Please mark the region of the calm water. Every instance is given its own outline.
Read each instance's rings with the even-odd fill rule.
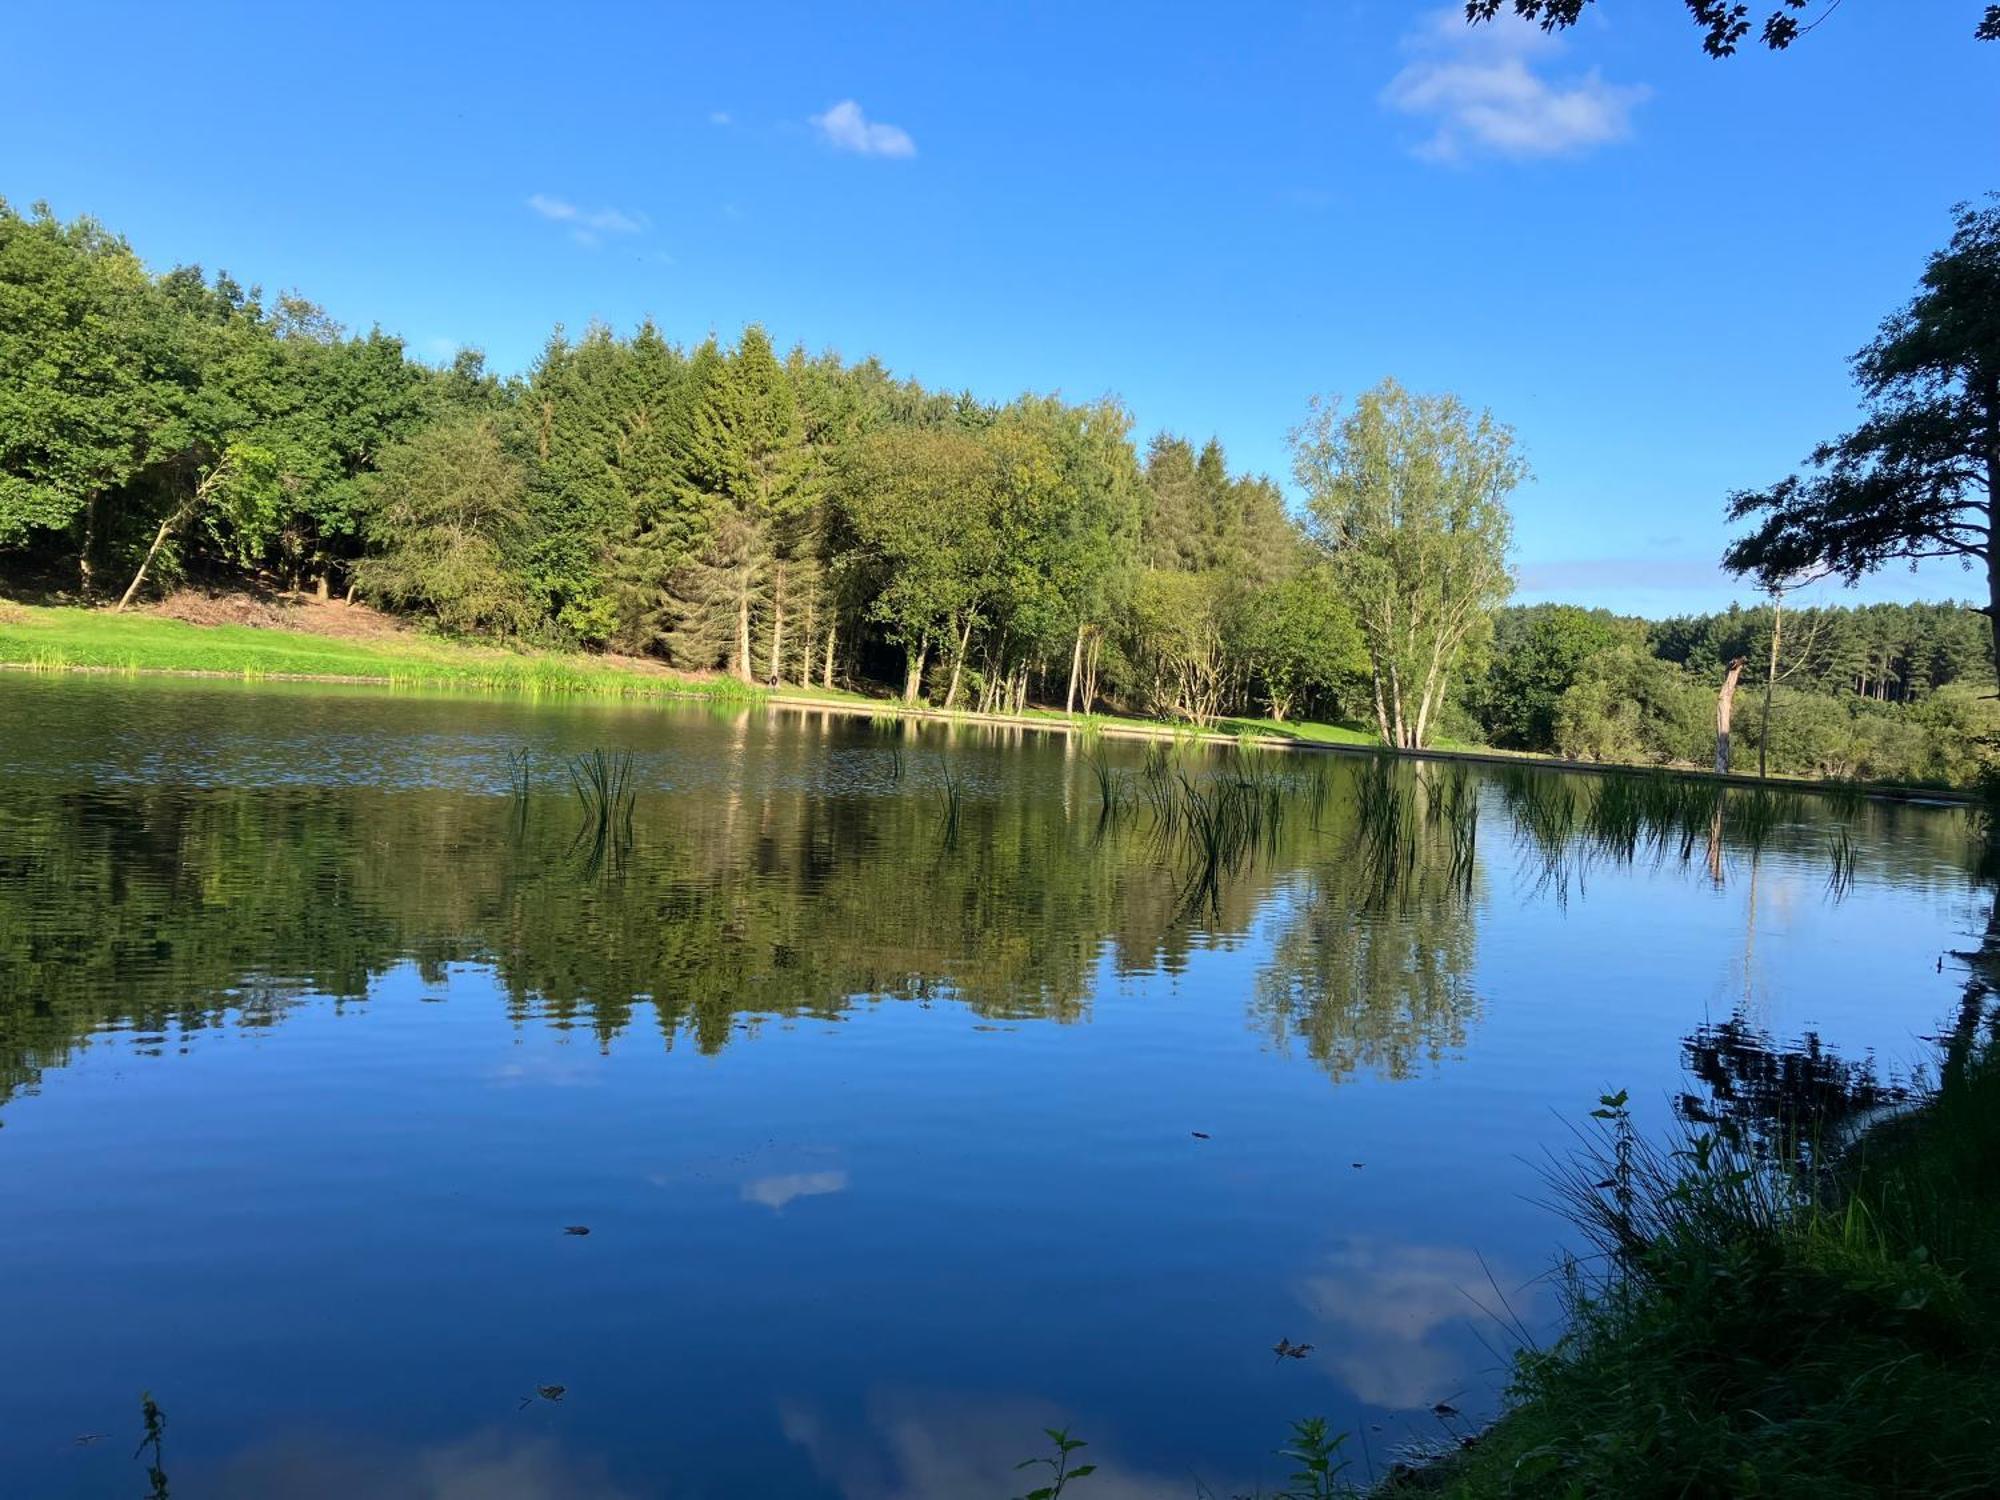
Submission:
[[[1544,1334],[1556,1310],[1541,1277],[1563,1237],[1534,1166],[1606,1088],[1628,1087],[1649,1124],[1667,1120],[1693,1029],[1726,1019],[1906,1065],[1955,1006],[1962,977],[1938,958],[1984,924],[1957,811],[1871,807],[1847,815],[1859,873],[1844,901],[1827,890],[1830,812],[1818,805],[1720,860],[1574,858],[1556,875],[1485,776],[1469,890],[1433,859],[1383,895],[1358,847],[1358,760],[1324,759],[1326,784],[1200,903],[1141,806],[1104,827],[1089,756],[1058,741],[754,713],[0,677],[0,1494],[140,1495],[139,1395],[149,1389],[168,1415],[164,1459],[176,1497],[1012,1496],[1044,1425],[1071,1423],[1103,1467],[1078,1500],[1230,1493],[1283,1477],[1270,1453],[1292,1417],[1321,1413],[1383,1454],[1441,1431],[1432,1403],[1490,1411],[1515,1321]],[[562,760],[596,746],[631,751],[638,796],[629,840],[583,841]],[[966,784],[957,843],[942,836],[940,781]],[[535,788],[523,803],[508,790],[523,750]],[[1136,773],[1140,750],[1107,743],[1105,758]]]

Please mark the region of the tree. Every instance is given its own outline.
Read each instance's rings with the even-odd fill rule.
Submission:
[[[1683,0],[1691,19],[1703,33],[1702,47],[1714,58],[1732,56],[1752,29],[1751,5],[1741,0]],[[1504,8],[1550,32],[1574,26],[1591,0],[1467,0],[1464,13],[1472,23],[1492,21]],[[1771,51],[1783,50],[1815,26],[1839,4],[1839,0],[1829,0],[1818,18],[1802,25],[1799,13],[1806,11],[1811,0],[1775,0],[1759,31],[1759,42]],[[1975,39],[2000,40],[2000,4],[1988,4],[1974,30]]]
[[[1306,422],[1290,434],[1297,479],[1307,494],[1314,536],[1344,597],[1353,608],[1369,654],[1377,725],[1385,742],[1403,748],[1424,747],[1469,640],[1512,589],[1507,561],[1512,529],[1506,498],[1527,474],[1510,431],[1484,411],[1476,417],[1456,397],[1413,395],[1391,380],[1364,394],[1343,417],[1334,405],[1315,400]]]
[[[1246,671],[1261,684],[1272,719],[1283,723],[1299,702],[1307,698],[1336,699],[1348,683],[1366,675],[1369,663],[1365,646],[1351,611],[1340,597],[1324,564],[1257,591],[1244,604],[1230,644],[1241,654]]]
[[[229,529],[239,535],[262,535],[263,517],[268,515],[279,492],[279,462],[268,450],[240,442],[228,444],[215,461],[207,466],[184,501],[160,522],[135,574],[116,605],[115,612],[123,612],[144,585],[148,572],[171,536],[207,512],[211,528],[219,533]],[[246,516],[259,518],[246,524]]]
[[[1852,360],[1867,415],[1854,431],[1817,447],[1807,459],[1815,473],[1790,476],[1765,491],[1737,491],[1727,502],[1730,520],[1757,519],[1756,529],[1729,545],[1722,562],[1737,574],[1754,574],[1767,588],[1822,574],[1841,575],[1849,584],[1893,561],[1950,558],[1985,572],[1992,657],[2000,667],[2000,573],[1995,554],[1996,503],[2000,503],[2000,206],[1958,206],[1951,243],[1930,257],[1915,299],[1884,321],[1877,337]]]
[[[466,414],[431,427],[385,453],[368,487],[376,500],[365,531],[377,554],[361,561],[358,581],[363,590],[395,605],[428,613],[446,630],[510,633],[530,625],[536,616],[518,568],[525,514],[525,476],[522,465],[505,449],[493,418]]]
[[[686,656],[687,643],[706,643],[726,629],[728,669],[745,683],[757,678],[756,626],[768,619],[768,680],[777,681],[787,617],[787,571],[797,556],[800,521],[812,504],[816,469],[795,393],[762,328],[752,324],[729,357],[716,359],[711,345],[698,351],[689,374],[691,410],[682,479],[690,509],[712,516],[708,542],[683,569],[675,590],[680,602],[679,655]],[[727,611],[728,621],[717,622],[717,611]]]
[[[148,462],[156,434],[177,412],[180,388],[171,376],[170,324],[144,270],[125,242],[87,218],[64,225],[42,204],[24,219],[0,199],[0,547],[16,547],[54,533],[71,533],[81,590],[92,594],[106,496],[132,480]]]
[[[836,498],[856,545],[846,568],[867,575],[855,584],[869,600],[868,613],[905,652],[904,701],[915,703],[932,649],[942,644],[961,648],[973,629],[982,599],[982,576],[993,553],[986,501],[991,479],[991,455],[978,436],[964,431],[891,428],[861,439],[834,481]]]
[[[1606,762],[1698,762],[1712,750],[1707,695],[1685,672],[1628,644],[1589,658],[1558,705],[1555,724],[1555,744],[1565,757]]]
[[[1139,579],[1130,613],[1134,639],[1126,650],[1138,668],[1144,699],[1151,712],[1188,719],[1199,725],[1209,725],[1220,715],[1228,688],[1227,628],[1234,611],[1227,576],[1218,570],[1195,573],[1152,568]]]
[[[1557,711],[1563,696],[1574,683],[1585,662],[1618,644],[1625,633],[1608,613],[1564,605],[1541,605],[1528,610],[1514,609],[1495,642],[1493,660],[1480,696],[1480,718],[1494,745],[1533,750],[1553,749]]]

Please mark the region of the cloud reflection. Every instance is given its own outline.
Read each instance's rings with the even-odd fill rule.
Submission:
[[[827,1170],[814,1172],[771,1175],[750,1180],[742,1186],[741,1195],[743,1201],[758,1203],[778,1211],[797,1198],[835,1194],[845,1191],[849,1184],[849,1174],[844,1170]]]
[[[919,1500],[1016,1494],[1040,1481],[1018,1471],[1021,1460],[1047,1451],[1044,1429],[1063,1426],[1072,1417],[1047,1401],[1022,1397],[985,1398],[881,1390],[869,1396],[863,1427],[843,1429],[808,1403],[780,1402],[781,1427],[787,1439],[805,1450],[817,1474],[845,1500]],[[1088,1481],[1089,1500],[1149,1500],[1197,1492],[1193,1475],[1141,1471],[1119,1463],[1107,1446],[1095,1441],[1078,1459],[1099,1465]],[[1248,1486],[1208,1481],[1208,1490],[1223,1495],[1240,1493]]]
[[[1344,1336],[1337,1345],[1328,1339],[1323,1358],[1356,1397],[1375,1406],[1393,1409],[1419,1408],[1460,1393],[1475,1378],[1474,1361],[1485,1352],[1450,1334],[1506,1316],[1486,1268],[1473,1250],[1351,1239],[1332,1252],[1319,1270],[1299,1280],[1295,1292],[1308,1311]],[[1526,1316],[1532,1308],[1537,1289],[1506,1295],[1513,1314]]]
[[[638,1500],[638,1494],[615,1483],[601,1462],[564,1453],[552,1439],[517,1437],[489,1430],[458,1441],[406,1451],[319,1436],[279,1438],[236,1455],[202,1493],[220,1500],[352,1500],[363,1495],[372,1500]]]

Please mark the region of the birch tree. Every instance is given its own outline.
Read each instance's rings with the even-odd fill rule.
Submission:
[[[1290,434],[1295,476],[1307,495],[1313,539],[1325,556],[1333,580],[1353,609],[1368,652],[1375,718],[1384,743],[1411,750],[1428,744],[1467,644],[1511,591],[1509,495],[1528,475],[1510,430],[1484,411],[1475,415],[1455,396],[1415,394],[1390,380],[1361,396],[1347,409],[1315,399],[1306,421]]]

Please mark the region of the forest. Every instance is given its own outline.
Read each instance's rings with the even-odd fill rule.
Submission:
[[[928,389],[877,361],[778,347],[760,325],[683,348],[657,328],[556,330],[524,375],[496,377],[475,350],[432,366],[383,329],[347,330],[312,302],[185,266],[156,275],[108,228],[0,203],[0,589],[14,597],[128,608],[179,587],[277,589],[362,600],[446,635],[640,656],[765,687],[876,692],[949,710],[1115,712],[1208,725],[1236,717],[1360,724],[1398,747],[1461,742],[1609,761],[1706,764],[1713,748],[1716,688],[1732,660],[1745,660],[1737,751],[1772,772],[1959,783],[1976,774],[1994,677],[1982,618],[1956,605],[1787,608],[1782,597],[1722,614],[1651,622],[1559,605],[1508,607],[1509,496],[1527,472],[1512,432],[1489,414],[1386,382],[1345,405],[1312,405],[1291,436],[1301,508],[1268,476],[1233,471],[1220,444],[1164,433],[1141,439],[1119,401],[1027,393],[1004,402]]]

